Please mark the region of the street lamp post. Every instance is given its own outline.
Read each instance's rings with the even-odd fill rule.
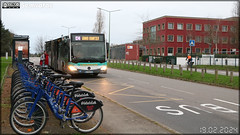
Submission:
[[[109,49],[108,56],[108,60],[110,60],[110,44],[111,46],[110,41],[110,20],[111,12],[116,12],[121,10],[114,10],[110,11],[102,8],[97,8],[104,11],[105,11],[109,13]]]
[[[68,29],[68,34],[70,40],[69,30],[72,28],[75,28],[75,26],[70,27],[62,26],[63,27]],[[70,56],[69,54],[70,58],[70,62],[71,60],[71,40],[69,46]]]

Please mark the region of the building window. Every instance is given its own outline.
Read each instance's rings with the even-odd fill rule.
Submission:
[[[150,26],[150,41],[153,41],[153,43],[156,39],[156,26],[152,26],[151,28]]]
[[[149,32],[149,28],[147,28],[147,34]]]
[[[228,26],[224,25],[222,27],[222,32],[227,32],[228,30]]]
[[[199,48],[197,48],[195,49],[196,53],[201,53],[201,49]]]
[[[158,55],[160,55],[160,48],[158,48]]]
[[[158,30],[160,30],[160,24],[158,24]]]
[[[188,41],[192,39],[192,36],[188,35],[186,37],[186,42],[190,42]]]
[[[235,54],[236,53],[236,49],[231,49],[230,52],[231,54]]]
[[[236,44],[236,38],[235,37],[231,37],[230,40],[231,45],[232,44]]]
[[[173,48],[168,48],[168,55],[172,55],[173,53]]]
[[[222,37],[222,44],[227,44],[228,42],[228,37]]]
[[[197,31],[201,31],[201,24],[196,24],[195,27],[196,32]]]
[[[151,48],[149,53],[150,53],[151,56],[152,54],[152,50]]]
[[[147,54],[149,54],[149,49],[147,49]]]
[[[183,36],[181,35],[177,35],[177,42],[183,42]]]
[[[174,40],[174,36],[172,35],[168,35],[168,42],[173,42]]]
[[[204,51],[205,53],[209,53],[209,48],[205,48]]]
[[[163,23],[162,26],[162,30],[166,29],[165,28],[165,23]]]
[[[218,25],[214,25],[213,29],[214,31],[218,31],[219,29]]]
[[[182,51],[184,50],[182,48],[178,48],[177,51],[177,53],[184,53]]]
[[[155,47],[154,50],[154,55],[157,55],[157,51]]]
[[[231,28],[230,26],[231,32],[236,32],[236,27],[235,26],[231,26]]]
[[[196,43],[201,43],[202,41],[201,36],[196,36],[195,41],[196,39]]]
[[[178,23],[177,26],[178,31],[179,30],[183,30],[183,24],[182,23]]]
[[[165,42],[165,36],[163,34],[161,38],[162,42]]]
[[[207,24],[205,24],[204,27],[204,31],[210,31],[210,29],[211,25]]]
[[[190,48],[186,48],[186,51],[189,55],[191,53],[190,50]]]
[[[165,54],[164,49],[164,48],[162,48],[162,56],[164,56],[164,52]]]
[[[209,39],[210,41],[209,37],[205,36],[204,37],[204,43],[209,43]]]
[[[192,30],[192,24],[186,24],[186,29],[188,30]]]
[[[222,54],[227,54],[227,49],[222,49]]]
[[[168,29],[174,29],[174,23],[168,23]]]

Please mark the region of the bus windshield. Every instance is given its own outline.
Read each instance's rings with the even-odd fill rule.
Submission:
[[[73,57],[72,62],[105,62],[105,43],[103,42],[72,42],[72,51]]]

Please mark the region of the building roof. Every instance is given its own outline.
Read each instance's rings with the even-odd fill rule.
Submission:
[[[164,18],[175,18],[190,19],[195,19],[210,20],[220,20],[218,19],[223,20],[231,20],[229,21],[233,20],[238,19],[238,17],[234,17],[224,18],[207,18],[197,17],[193,17],[179,16],[170,16],[166,15],[166,16],[159,17],[154,19],[143,22],[143,24],[146,23],[150,22]]]

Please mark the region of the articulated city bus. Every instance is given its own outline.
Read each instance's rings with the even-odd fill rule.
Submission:
[[[45,47],[46,50],[49,56],[49,66],[55,70],[61,71],[66,73],[75,74],[91,74],[95,75],[102,74],[106,74],[107,72],[107,51],[105,39],[104,34],[88,33],[71,33],[69,39],[69,36],[65,36],[54,40],[48,41],[46,42]]]

